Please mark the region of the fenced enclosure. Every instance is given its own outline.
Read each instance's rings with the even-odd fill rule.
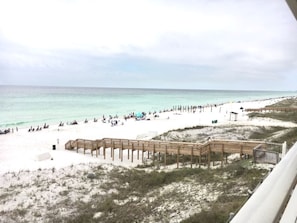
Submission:
[[[263,149],[261,144],[254,148],[253,153],[254,163],[261,163],[276,164],[280,161],[280,157],[278,152],[265,150],[264,147]]]

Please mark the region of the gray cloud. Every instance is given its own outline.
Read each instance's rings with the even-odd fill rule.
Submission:
[[[123,5],[115,0],[105,5],[101,5],[96,1],[77,1],[73,3],[66,1],[48,1],[45,7],[33,0],[23,3],[23,11],[17,10],[20,17],[8,10],[13,10],[18,0],[13,0],[10,5],[0,4],[0,84],[26,84],[43,85],[139,87],[244,89],[264,89],[295,90],[297,84],[294,76],[297,70],[297,23],[285,2],[274,1],[268,2],[254,0],[246,1],[225,0],[221,1],[137,1],[129,0]],[[36,3],[34,11],[30,11],[30,3]],[[113,6],[121,4],[121,10]],[[37,32],[33,31],[38,27],[42,28]],[[51,17],[55,14],[56,18]]]

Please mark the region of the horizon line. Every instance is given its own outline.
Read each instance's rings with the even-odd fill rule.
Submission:
[[[96,89],[94,88],[103,89],[121,89],[150,90],[171,90],[192,91],[245,91],[266,92],[297,92],[297,90],[283,90],[259,89],[214,89],[204,88],[200,89],[196,88],[169,88],[151,87],[153,88],[147,87],[130,87],[110,86],[79,86],[75,85],[71,86],[65,86],[57,85],[59,86],[49,85],[33,85],[7,84],[0,84],[0,87],[25,87],[46,88],[87,88],[92,89],[90,88]]]

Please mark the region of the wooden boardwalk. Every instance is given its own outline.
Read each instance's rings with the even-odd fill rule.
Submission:
[[[278,111],[291,112],[295,112],[297,111],[297,107],[273,107],[267,106],[263,108],[249,108],[245,109],[245,111],[250,112],[261,112],[270,111],[268,112],[274,111]]]
[[[192,167],[195,158],[195,163],[200,165],[203,164],[207,164],[210,168],[211,156],[213,154],[220,154],[221,165],[223,166],[224,160],[227,159],[227,155],[237,153],[241,154],[241,156],[246,155],[252,156],[254,148],[260,146],[264,149],[266,149],[268,145],[264,142],[254,141],[248,141],[212,140],[205,143],[170,142],[166,141],[150,140],[136,140],[112,138],[102,138],[104,139],[92,140],[81,139],[69,140],[65,145],[65,150],[77,150],[75,151],[83,150],[85,155],[86,150],[90,150],[91,155],[96,151],[96,157],[102,153],[105,160],[106,156],[106,150],[109,149],[113,161],[115,158],[115,150],[118,150],[119,158],[123,162],[123,151],[127,149],[128,160],[129,158],[133,162],[135,150],[137,154],[137,160],[139,160],[141,152],[142,163],[144,160],[144,154],[147,153],[147,158],[151,158],[154,163],[157,158],[160,162],[160,155],[162,155],[165,166],[167,163],[168,156],[176,156],[177,169],[179,167],[180,159],[184,160],[182,156],[188,156]]]

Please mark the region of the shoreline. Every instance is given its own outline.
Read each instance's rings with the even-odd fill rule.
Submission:
[[[80,123],[83,123],[86,118],[90,121],[88,122],[92,122],[95,117],[99,123],[104,115],[105,117],[114,116],[112,117],[118,116],[122,118],[125,116],[129,116],[132,113],[142,112],[149,113],[161,113],[169,111],[178,111],[177,108],[180,107],[184,110],[187,110],[187,108],[199,110],[199,107],[208,109],[206,108],[217,106],[223,106],[221,105],[232,103],[232,104],[253,102],[287,98],[296,97],[291,95],[292,96],[279,96],[263,98],[259,96],[261,98],[257,99],[237,100],[234,99],[229,101],[222,101],[215,103],[191,104],[183,105],[173,104],[166,108],[158,109],[147,110],[143,109],[138,109],[136,110],[132,109],[132,111],[127,113],[121,112],[110,113],[110,114],[95,115],[76,116],[72,118],[68,118],[62,117],[58,119],[51,120],[45,117],[43,121],[33,120],[26,120],[10,121],[10,124],[0,124],[0,131],[4,132],[5,130],[9,130],[14,132],[20,129],[25,129],[29,130],[31,127],[35,129],[39,128],[43,129],[44,124],[51,126],[49,127],[54,127],[58,126],[61,121],[66,125],[70,125],[70,123],[76,120]]]
[[[121,124],[112,127],[109,123],[103,123],[99,120],[96,122],[90,121],[86,123],[79,121],[78,125],[66,125],[62,127],[50,125],[48,129],[43,129],[42,131],[28,132],[27,128],[21,128],[16,132],[4,135],[0,135],[0,161],[2,165],[0,174],[12,171],[33,170],[48,168],[60,168],[77,164],[94,162],[99,164],[108,163],[128,167],[132,167],[142,163],[136,160],[132,163],[124,158],[123,162],[116,160],[112,162],[108,159],[104,160],[102,156],[93,157],[89,154],[84,155],[70,151],[65,151],[64,146],[68,140],[74,140],[79,138],[84,139],[118,138],[137,139],[149,139],[155,136],[174,129],[179,129],[201,125],[203,126],[236,125],[278,125],[282,122],[265,120],[259,121],[248,120],[247,114],[242,108],[260,108],[291,97],[279,97],[277,98],[271,98],[263,100],[256,100],[244,102],[227,103],[216,106],[211,106],[205,107],[203,111],[189,112],[184,112],[170,111],[158,113],[158,117],[147,120],[143,120],[137,121],[133,119],[121,120]],[[45,153],[50,154],[50,158],[42,161],[38,161],[37,157]],[[237,113],[237,120],[235,121],[233,116],[231,116],[231,112]],[[292,123],[282,123],[282,125],[293,126]],[[55,144],[56,150],[51,150]],[[212,122],[216,119],[216,123]]]

